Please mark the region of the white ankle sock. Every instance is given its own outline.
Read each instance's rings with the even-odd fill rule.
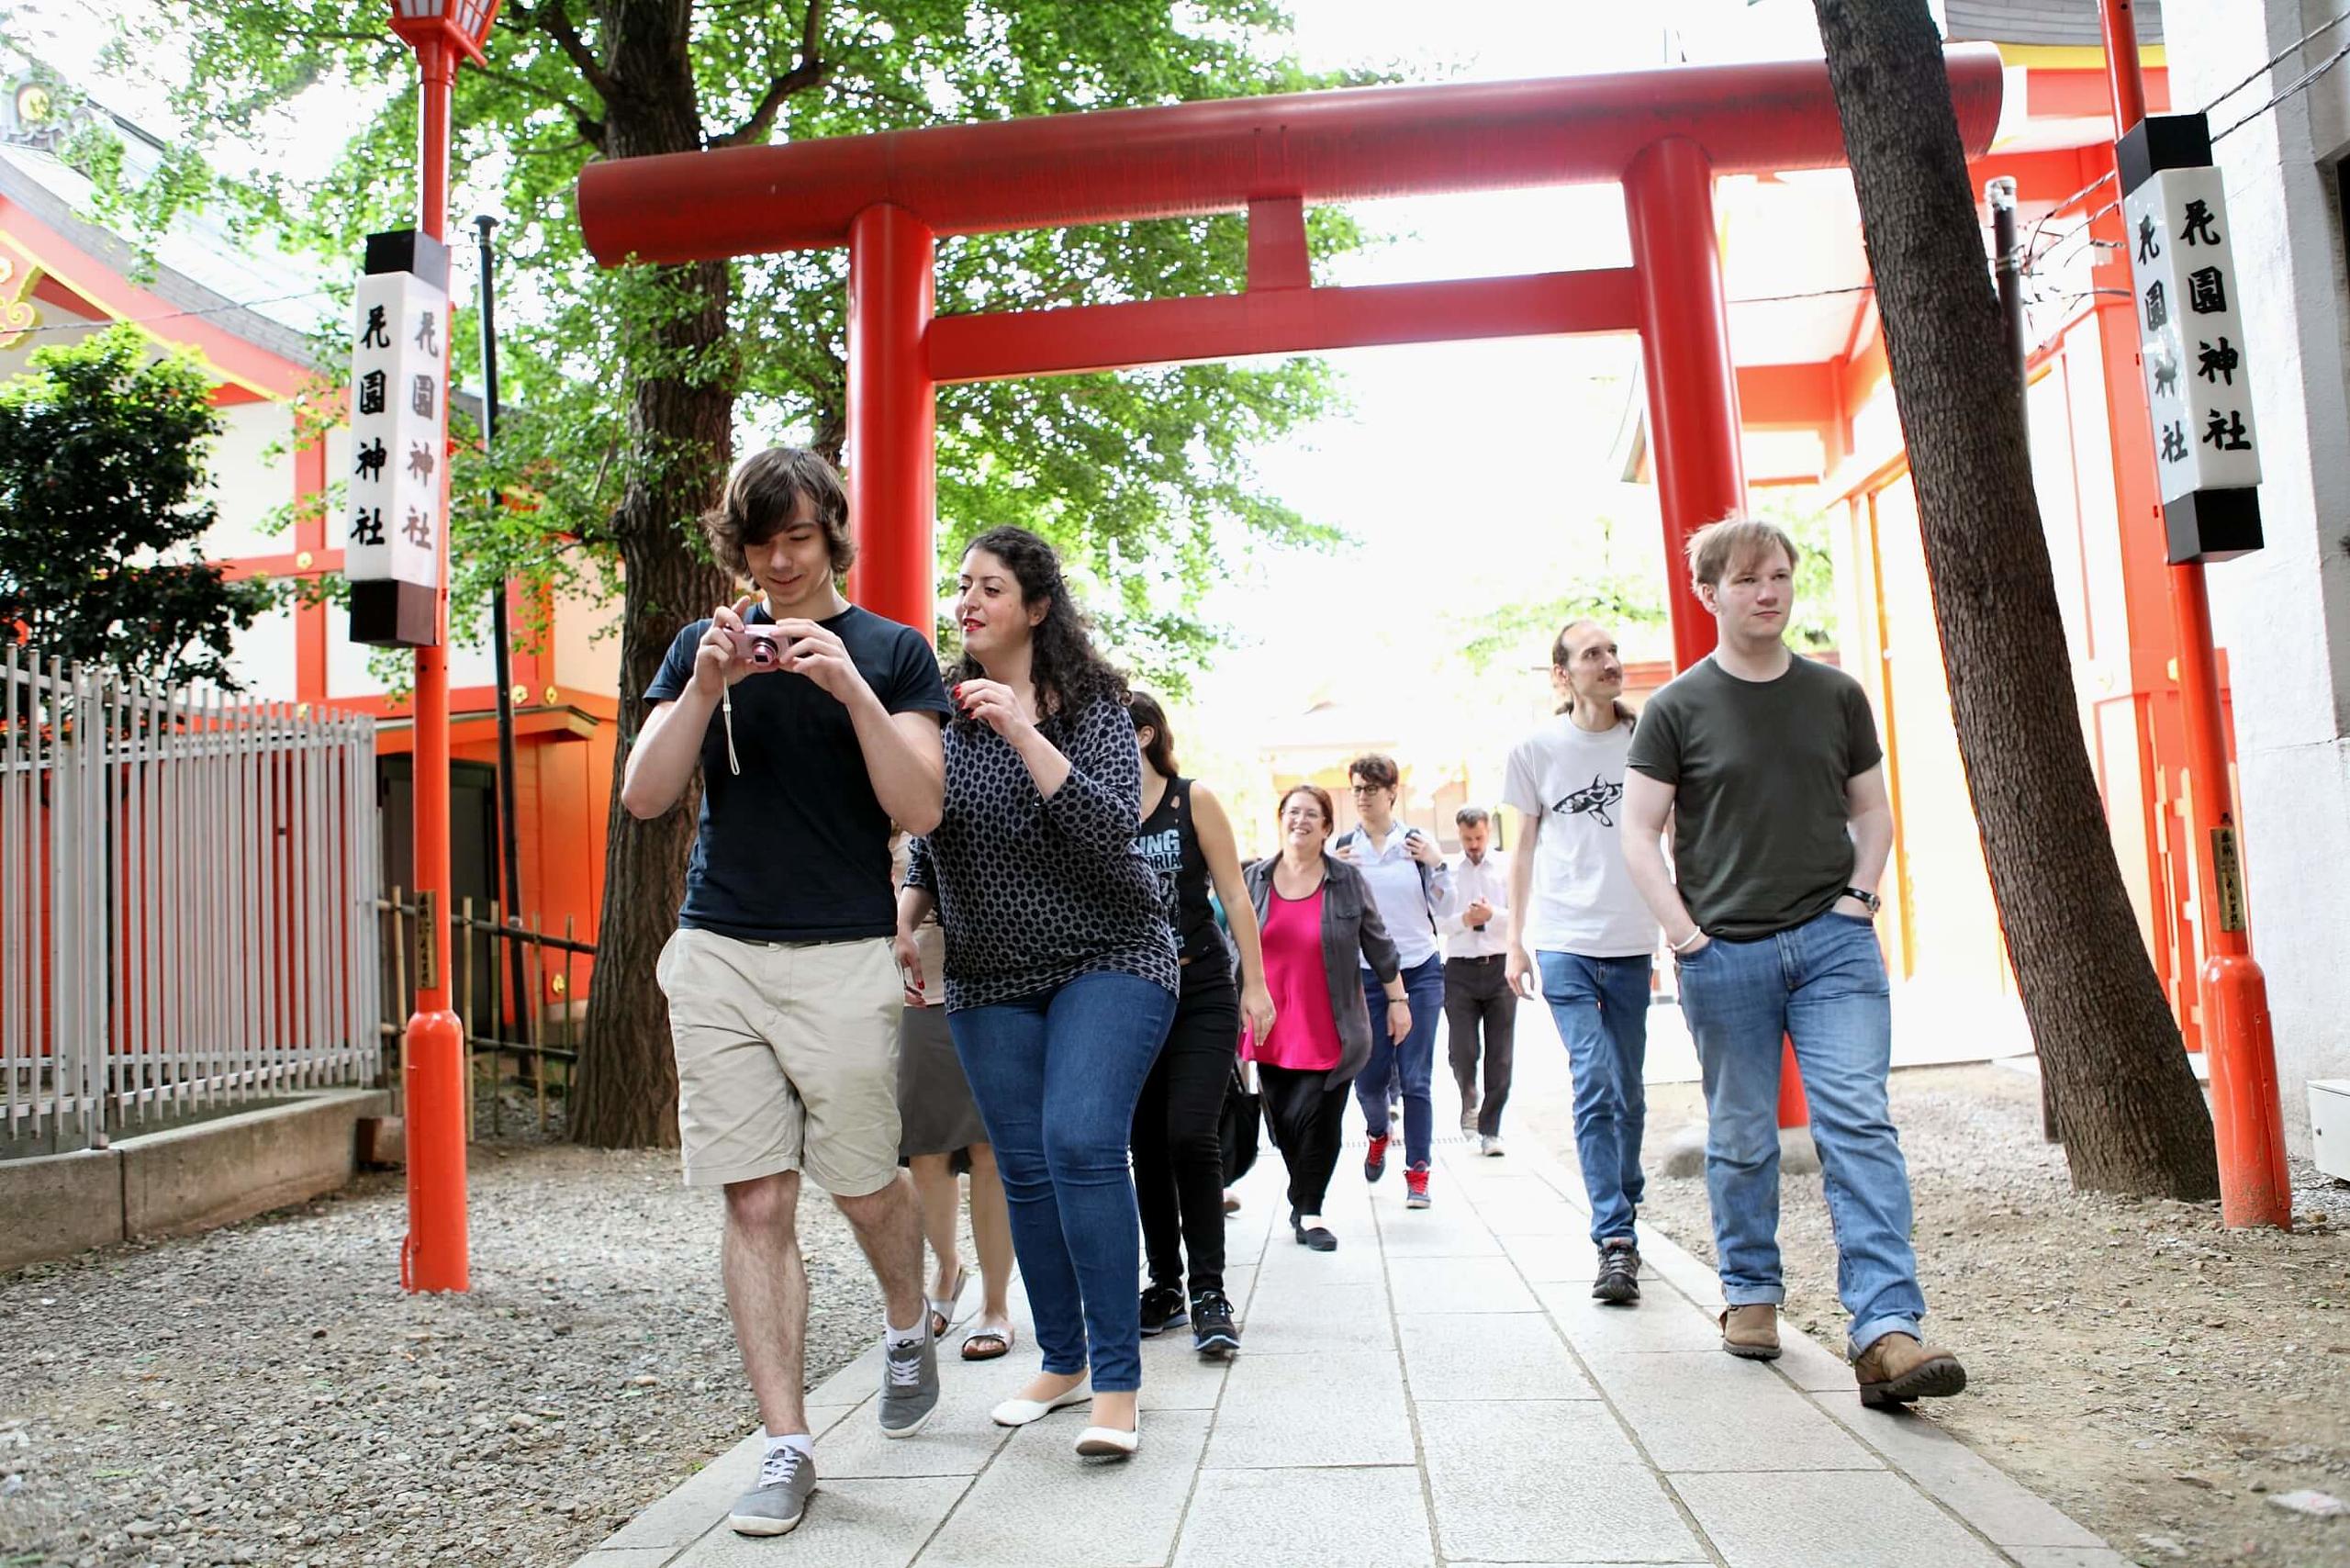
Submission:
[[[780,1435],[763,1433],[766,1452],[770,1453],[779,1448],[791,1447],[804,1457],[812,1458],[812,1437],[804,1431]]]
[[[1316,1214],[1315,1215],[1300,1215],[1298,1222],[1300,1227],[1308,1230],[1324,1227],[1323,1217]]]
[[[914,1326],[902,1329],[888,1325],[885,1318],[885,1344],[891,1348],[901,1348],[920,1344],[927,1335],[926,1316],[918,1316]]]

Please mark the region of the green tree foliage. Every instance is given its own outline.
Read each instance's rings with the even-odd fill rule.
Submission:
[[[0,630],[18,626],[37,652],[112,668],[126,676],[169,685],[198,678],[235,689],[227,662],[233,637],[270,604],[273,592],[261,579],[230,582],[195,553],[217,510],[206,493],[207,449],[222,424],[208,400],[209,379],[191,355],[153,358],[150,342],[131,327],[118,327],[77,342],[36,350],[27,373],[0,385]]]
[[[1334,85],[1267,51],[1283,15],[1266,0],[1001,0],[997,3],[607,0],[576,6],[508,3],[487,47],[489,67],[461,70],[456,104],[459,226],[469,200],[500,216],[501,448],[493,464],[460,459],[454,593],[477,603],[506,576],[617,593],[624,494],[642,486],[679,551],[690,551],[714,456],[632,409],[630,384],[669,375],[736,399],[735,430],[758,439],[802,439],[838,457],[845,423],[845,252],[749,257],[723,270],[724,333],[683,343],[668,329],[707,309],[711,292],[691,268],[599,270],[585,253],[572,203],[578,173],[591,158],[654,151],[619,123],[641,106],[642,84],[621,80],[624,37],[652,21],[678,24],[671,60],[695,106],[690,145],[717,146]],[[1176,689],[1214,639],[1192,603],[1254,542],[1326,543],[1336,539],[1260,490],[1249,452],[1335,407],[1333,378],[1321,362],[1301,359],[1268,366],[1207,366],[942,388],[937,419],[942,568],[963,538],[1003,521],[1036,528],[1069,552],[1109,631],[1144,674]],[[229,129],[326,90],[383,103],[325,181],[306,185],[266,172],[204,190],[184,175],[106,195],[150,233],[174,204],[229,196],[246,224],[322,256],[352,260],[364,233],[412,223],[416,132],[413,57],[386,29],[381,0],[241,0],[190,9],[149,3],[127,8],[119,61],[185,53],[192,67],[177,105],[191,125]],[[942,313],[1228,292],[1245,281],[1246,221],[1234,216],[946,239],[940,247],[936,297]],[[1343,214],[1310,213],[1309,237],[1317,258],[1360,241]],[[478,503],[500,482],[524,485],[543,504],[522,514]],[[478,380],[475,333],[460,324],[461,375]],[[329,366],[348,349],[322,344]]]

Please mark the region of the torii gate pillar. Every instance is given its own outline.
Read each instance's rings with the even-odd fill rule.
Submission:
[[[847,481],[852,536],[857,547],[850,598],[869,610],[932,635],[936,623],[934,420],[935,393],[923,342],[934,313],[934,238],[932,230],[905,207],[881,202],[860,210],[850,224],[847,316]]]
[[[1623,175],[1649,413],[1649,424],[1663,535],[1665,577],[1676,670],[1688,668],[1713,650],[1716,625],[1695,592],[1685,550],[1690,536],[1707,524],[1747,511],[1739,408],[1713,198],[1714,168],[1703,147],[1687,138],[1669,137],[1649,144],[1635,156]],[[1784,1044],[1777,1121],[1784,1129],[1807,1124],[1807,1106],[1791,1043]]]

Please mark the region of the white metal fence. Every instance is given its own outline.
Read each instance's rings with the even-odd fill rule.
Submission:
[[[378,834],[372,718],[231,698],[213,690],[167,691],[10,647],[0,649],[0,1148],[22,1153],[103,1147],[108,1138],[253,1098],[374,1081],[379,1074]]]

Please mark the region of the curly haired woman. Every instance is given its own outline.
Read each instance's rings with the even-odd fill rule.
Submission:
[[[946,807],[939,827],[916,844],[900,917],[918,919],[934,899],[945,933],[947,1024],[995,1149],[1043,1361],[1039,1377],[993,1413],[998,1423],[1017,1426],[1091,1398],[1092,1420],[1075,1446],[1084,1457],[1125,1457],[1139,1445],[1135,1406],[1140,1380],[1137,1208],[1127,1157],[1132,1114],[1175,1009],[1179,959],[1155,875],[1132,842],[1140,802],[1140,766],[1124,680],[1093,646],[1051,546],[1025,530],[1002,526],[979,536],[962,557],[956,609],[965,652],[948,677],[958,713],[946,735]]]

